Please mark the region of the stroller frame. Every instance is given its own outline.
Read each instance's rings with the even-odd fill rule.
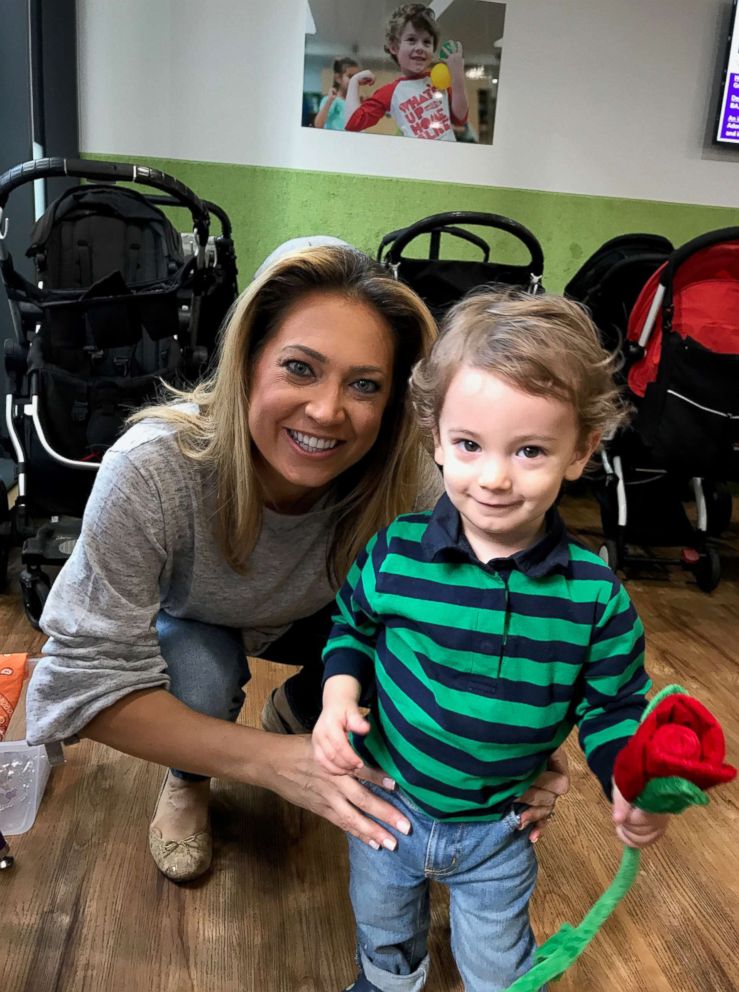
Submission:
[[[56,449],[45,428],[40,409],[38,373],[27,367],[28,347],[45,314],[35,302],[36,288],[16,273],[5,243],[8,221],[5,208],[12,192],[24,184],[62,175],[112,185],[123,182],[148,187],[159,194],[145,197],[149,203],[188,209],[193,222],[190,243],[183,246],[183,256],[188,248],[192,255],[172,279],[167,281],[167,295],[177,292],[177,334],[165,336],[180,357],[172,368],[176,375],[196,376],[215,351],[215,333],[207,348],[200,343],[201,309],[215,280],[216,254],[222,248],[226,259],[225,293],[236,295],[235,264],[229,218],[219,207],[199,198],[190,188],[168,174],[147,166],[118,163],[51,158],[18,164],[0,176],[0,271],[6,285],[15,340],[5,341],[5,361],[9,384],[5,407],[6,426],[17,463],[17,495],[13,507],[9,507],[6,493],[0,493],[0,586],[5,585],[10,547],[22,544],[20,581],[26,616],[36,628],[52,582],[41,566],[59,567],[67,560],[79,533],[80,519],[53,512],[50,521],[37,530],[32,520],[33,506],[28,487],[29,458],[23,442],[21,425],[27,423],[48,458],[66,472],[95,473],[100,462],[71,457]],[[220,219],[223,233],[220,239],[209,238],[211,211]],[[145,299],[145,290],[135,299]]]
[[[616,443],[612,454],[605,445],[600,452],[605,475],[605,485],[600,497],[605,540],[599,554],[614,570],[624,565],[640,563],[659,564],[679,564],[694,574],[699,588],[711,592],[720,582],[721,564],[718,550],[712,541],[728,527],[732,514],[732,495],[725,481],[735,476],[731,451],[727,449],[725,468],[714,476],[711,470],[716,464],[716,458],[698,463],[703,454],[694,457],[692,465],[675,462],[666,455],[645,459],[646,464],[639,464],[639,453],[623,452]],[[728,228],[706,233],[686,243],[670,255],[659,274],[651,276],[656,284],[641,325],[630,326],[625,350],[626,376],[646,354],[659,317],[662,322],[661,361],[677,333],[673,328],[675,277],[680,267],[701,251],[730,242],[739,242],[739,228]],[[672,493],[679,506],[676,516],[673,503],[673,519],[677,524],[676,538],[683,538],[683,547],[677,559],[649,554],[638,555],[631,551],[628,542],[633,533],[629,495],[639,484],[672,487]],[[713,409],[676,390],[673,380],[668,380],[665,389],[688,408],[727,422],[739,422],[739,416],[728,411]],[[677,495],[687,484],[691,486],[696,508],[696,525],[690,524]],[[677,540],[633,541],[645,545],[671,546],[679,544]],[[732,457],[736,460],[737,446],[735,441]],[[645,408],[643,399],[636,420]],[[646,442],[638,429],[641,445]]]
[[[542,283],[544,260],[542,247],[533,233],[523,225],[505,216],[491,213],[468,211],[452,211],[431,215],[403,228],[390,232],[383,237],[377,252],[377,260],[390,270],[395,279],[405,281],[421,296],[437,319],[441,318],[449,307],[468,292],[486,285],[516,286],[533,295],[543,291]],[[530,257],[525,264],[490,261],[490,244],[480,234],[466,230],[462,225],[470,225],[509,235],[527,249]],[[483,258],[475,260],[440,258],[442,237],[467,243],[480,251]],[[427,258],[407,257],[402,253],[410,244],[425,234],[430,238]]]

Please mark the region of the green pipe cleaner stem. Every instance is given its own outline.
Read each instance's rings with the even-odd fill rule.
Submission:
[[[610,885],[583,919],[578,928],[566,923],[536,951],[535,963],[527,973],[519,978],[508,988],[507,992],[538,992],[545,983],[558,977],[577,960],[630,889],[638,873],[641,856],[640,849],[625,847],[618,871]]]

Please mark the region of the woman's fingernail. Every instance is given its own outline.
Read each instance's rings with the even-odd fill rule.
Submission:
[[[377,850],[381,849],[379,843],[374,840],[370,840],[369,842],[369,846],[376,850]]]
[[[396,826],[399,831],[406,835],[410,833],[411,827],[410,821],[403,819],[396,821]]]
[[[389,790],[394,790],[396,787],[396,782],[392,778],[386,777],[382,781],[383,787]]]
[[[391,851],[395,850],[397,846],[397,842],[394,838],[390,838],[383,841],[383,846],[387,849]]]

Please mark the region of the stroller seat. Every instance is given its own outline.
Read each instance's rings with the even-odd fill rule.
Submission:
[[[123,430],[132,410],[155,400],[164,383],[179,385],[199,375],[215,349],[216,327],[236,295],[235,267],[227,216],[217,209],[225,231],[218,247],[209,238],[210,213],[205,203],[173,177],[141,166],[51,159],[20,165],[0,176],[0,227],[9,195],[22,183],[57,174],[106,181],[69,189],[51,204],[33,228],[27,255],[35,260],[36,284],[18,274],[0,239],[0,273],[5,282],[16,339],[4,342],[7,379],[6,422],[18,464],[18,496],[12,509],[0,509],[3,581],[9,544],[23,542],[21,584],[27,616],[36,626],[52,580],[41,567],[63,565],[74,545],[81,517],[101,459]],[[182,238],[157,204],[185,207],[192,217],[194,243],[186,252]],[[112,184],[122,180],[137,182],[166,194],[150,198],[135,190]],[[50,516],[52,521],[36,528],[39,516]]]
[[[613,568],[639,561],[665,561],[648,555],[636,555],[628,547],[630,541],[646,546],[686,544],[677,561],[694,572],[699,586],[709,592],[720,580],[720,558],[713,540],[731,523],[732,499],[727,483],[739,477],[739,228],[729,228],[707,233],[683,245],[648,279],[634,306],[628,322],[626,349],[626,382],[636,413],[632,424],[603,447],[605,476],[598,496],[606,540],[601,554]],[[697,510],[697,523],[691,525],[682,505],[692,490]]]
[[[502,285],[519,287],[532,293],[543,291],[542,281],[544,261],[541,245],[533,233],[521,224],[504,216],[488,213],[454,211],[432,215],[404,228],[393,231],[384,236],[378,249],[377,259],[418,293],[437,320],[441,319],[449,308],[472,290],[486,286]],[[492,247],[490,241],[497,234],[505,234],[508,250],[525,249],[526,258],[522,261],[491,261]],[[405,250],[424,235],[430,236],[426,258],[406,255]],[[451,244],[464,255],[472,253],[473,257],[441,257],[441,247]]]

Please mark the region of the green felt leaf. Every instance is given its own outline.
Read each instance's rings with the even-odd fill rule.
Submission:
[[[671,776],[651,779],[635,802],[636,806],[648,812],[655,813],[678,813],[693,805],[708,805],[709,799],[705,792],[693,783],[681,777]]]

